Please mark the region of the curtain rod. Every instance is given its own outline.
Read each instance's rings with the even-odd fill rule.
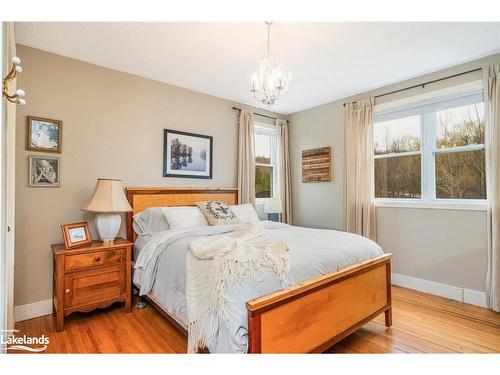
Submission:
[[[254,112],[252,113],[255,115],[256,115],[267,118],[277,120],[275,119],[279,119],[278,118],[267,115]],[[231,108],[234,110],[240,111],[240,113],[242,109],[234,106]],[[290,121],[286,120],[287,123]]]
[[[420,87],[424,88],[426,85],[438,82],[459,76],[471,73],[482,70],[482,68],[477,68],[475,69],[474,69],[444,77],[436,79],[419,84],[418,84],[400,89],[388,92],[373,96],[375,97],[373,98],[378,98],[396,93],[408,90],[415,88]],[[344,108],[346,104],[347,103],[343,103]],[[357,102],[352,102],[355,103]]]

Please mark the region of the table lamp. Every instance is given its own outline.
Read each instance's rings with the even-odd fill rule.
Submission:
[[[264,212],[268,214],[269,220],[275,221],[279,221],[279,216],[283,211],[282,204],[280,199],[267,199],[265,202],[264,208]]]
[[[126,212],[133,211],[125,196],[121,180],[99,178],[92,196],[82,210],[97,213],[95,220],[97,229],[101,239],[105,243],[113,243],[121,227],[121,217],[120,212]]]

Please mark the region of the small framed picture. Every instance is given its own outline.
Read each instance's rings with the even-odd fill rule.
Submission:
[[[29,116],[27,118],[27,150],[43,152],[61,153],[62,149],[62,121],[30,116]]]
[[[164,129],[163,172],[163,177],[174,177],[197,178],[212,179],[213,157],[213,136],[183,132],[174,130]]]
[[[90,234],[89,227],[87,222],[78,222],[80,223],[65,224],[61,226],[62,231],[65,245],[66,249],[69,249],[84,245],[90,244],[92,240],[91,239]]]
[[[29,156],[29,186],[34,187],[60,187],[60,157],[40,156]]]

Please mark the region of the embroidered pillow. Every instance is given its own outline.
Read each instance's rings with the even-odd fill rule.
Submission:
[[[196,202],[197,206],[204,215],[210,225],[235,224],[240,223],[240,221],[236,215],[226,203],[221,201],[199,201],[201,202]]]

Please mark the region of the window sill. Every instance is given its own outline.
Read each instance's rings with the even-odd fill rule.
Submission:
[[[457,210],[487,211],[488,205],[486,201],[473,201],[475,200],[467,201],[468,200],[460,201],[445,201],[447,200],[439,201],[415,201],[403,199],[375,199],[375,206],[378,207],[408,208],[425,209],[455,210]]]

